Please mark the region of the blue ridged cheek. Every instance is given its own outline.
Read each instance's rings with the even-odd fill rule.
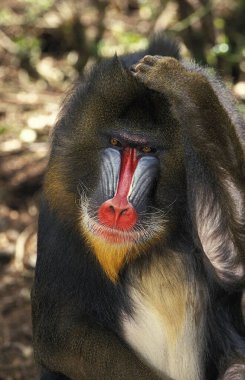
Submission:
[[[101,168],[100,189],[103,199],[110,199],[114,197],[116,190],[118,182],[120,170],[121,158],[120,152],[117,150],[112,148],[108,148],[103,151],[101,158]]]
[[[147,203],[147,199],[158,176],[159,170],[159,161],[157,157],[151,156],[143,156],[139,161],[137,166],[133,177],[131,189],[128,199],[133,206],[137,208],[141,208]]]

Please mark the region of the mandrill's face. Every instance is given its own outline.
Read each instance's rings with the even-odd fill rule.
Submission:
[[[159,212],[153,212],[153,198],[159,173],[159,159],[155,154],[155,149],[141,143],[138,137],[126,136],[125,134],[119,137],[111,137],[110,141],[111,145],[103,150],[100,157],[101,162],[98,186],[91,198],[82,202],[82,228],[85,236],[108,275],[114,279],[125,260],[143,249],[164,232],[164,215]]]
[[[142,131],[136,126],[131,130],[125,127],[126,122],[119,127],[111,130],[107,136],[107,140],[104,145],[99,151],[99,155],[96,184],[91,195],[86,197],[86,189],[83,193],[81,204],[81,225],[84,236],[99,260],[104,269],[111,279],[116,280],[119,271],[125,262],[130,260],[148,249],[160,239],[167,235],[173,224],[174,213],[173,209],[177,200],[172,198],[173,191],[182,179],[182,175],[175,177],[181,166],[176,151],[176,142],[167,140],[167,131],[161,131],[162,135],[166,134],[166,138],[154,137],[154,126],[152,122],[150,131],[144,130],[144,123],[142,120]]]

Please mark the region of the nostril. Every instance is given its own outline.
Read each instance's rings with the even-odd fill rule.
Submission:
[[[125,209],[120,212],[120,216],[122,216],[126,214],[128,210],[128,208]]]
[[[109,205],[109,208],[110,212],[114,214],[115,212],[115,210],[113,206],[111,205]]]

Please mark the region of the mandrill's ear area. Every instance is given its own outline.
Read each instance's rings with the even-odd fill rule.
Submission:
[[[183,61],[179,61],[171,57],[151,56],[146,56],[133,67],[133,75],[149,88],[165,95],[171,106],[173,116],[178,120],[184,152],[184,163],[186,171],[187,199],[187,207],[191,221],[193,236],[197,246],[203,253],[203,258],[219,282],[226,287],[244,287],[245,257],[245,159],[242,145],[244,141],[245,129],[244,123],[235,108],[233,99],[224,87],[211,73],[195,64]]]

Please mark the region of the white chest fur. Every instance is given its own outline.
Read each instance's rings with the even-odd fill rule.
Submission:
[[[163,260],[160,265],[158,258],[137,283],[136,287],[130,286],[129,291],[134,309],[132,316],[122,314],[122,326],[124,338],[137,353],[160,374],[165,374],[176,380],[199,380],[203,379],[203,359],[204,341],[205,307],[199,293],[200,289],[196,283],[189,285],[182,263],[174,256],[174,265],[170,264],[169,260]],[[200,311],[201,304],[204,309],[204,313]]]

